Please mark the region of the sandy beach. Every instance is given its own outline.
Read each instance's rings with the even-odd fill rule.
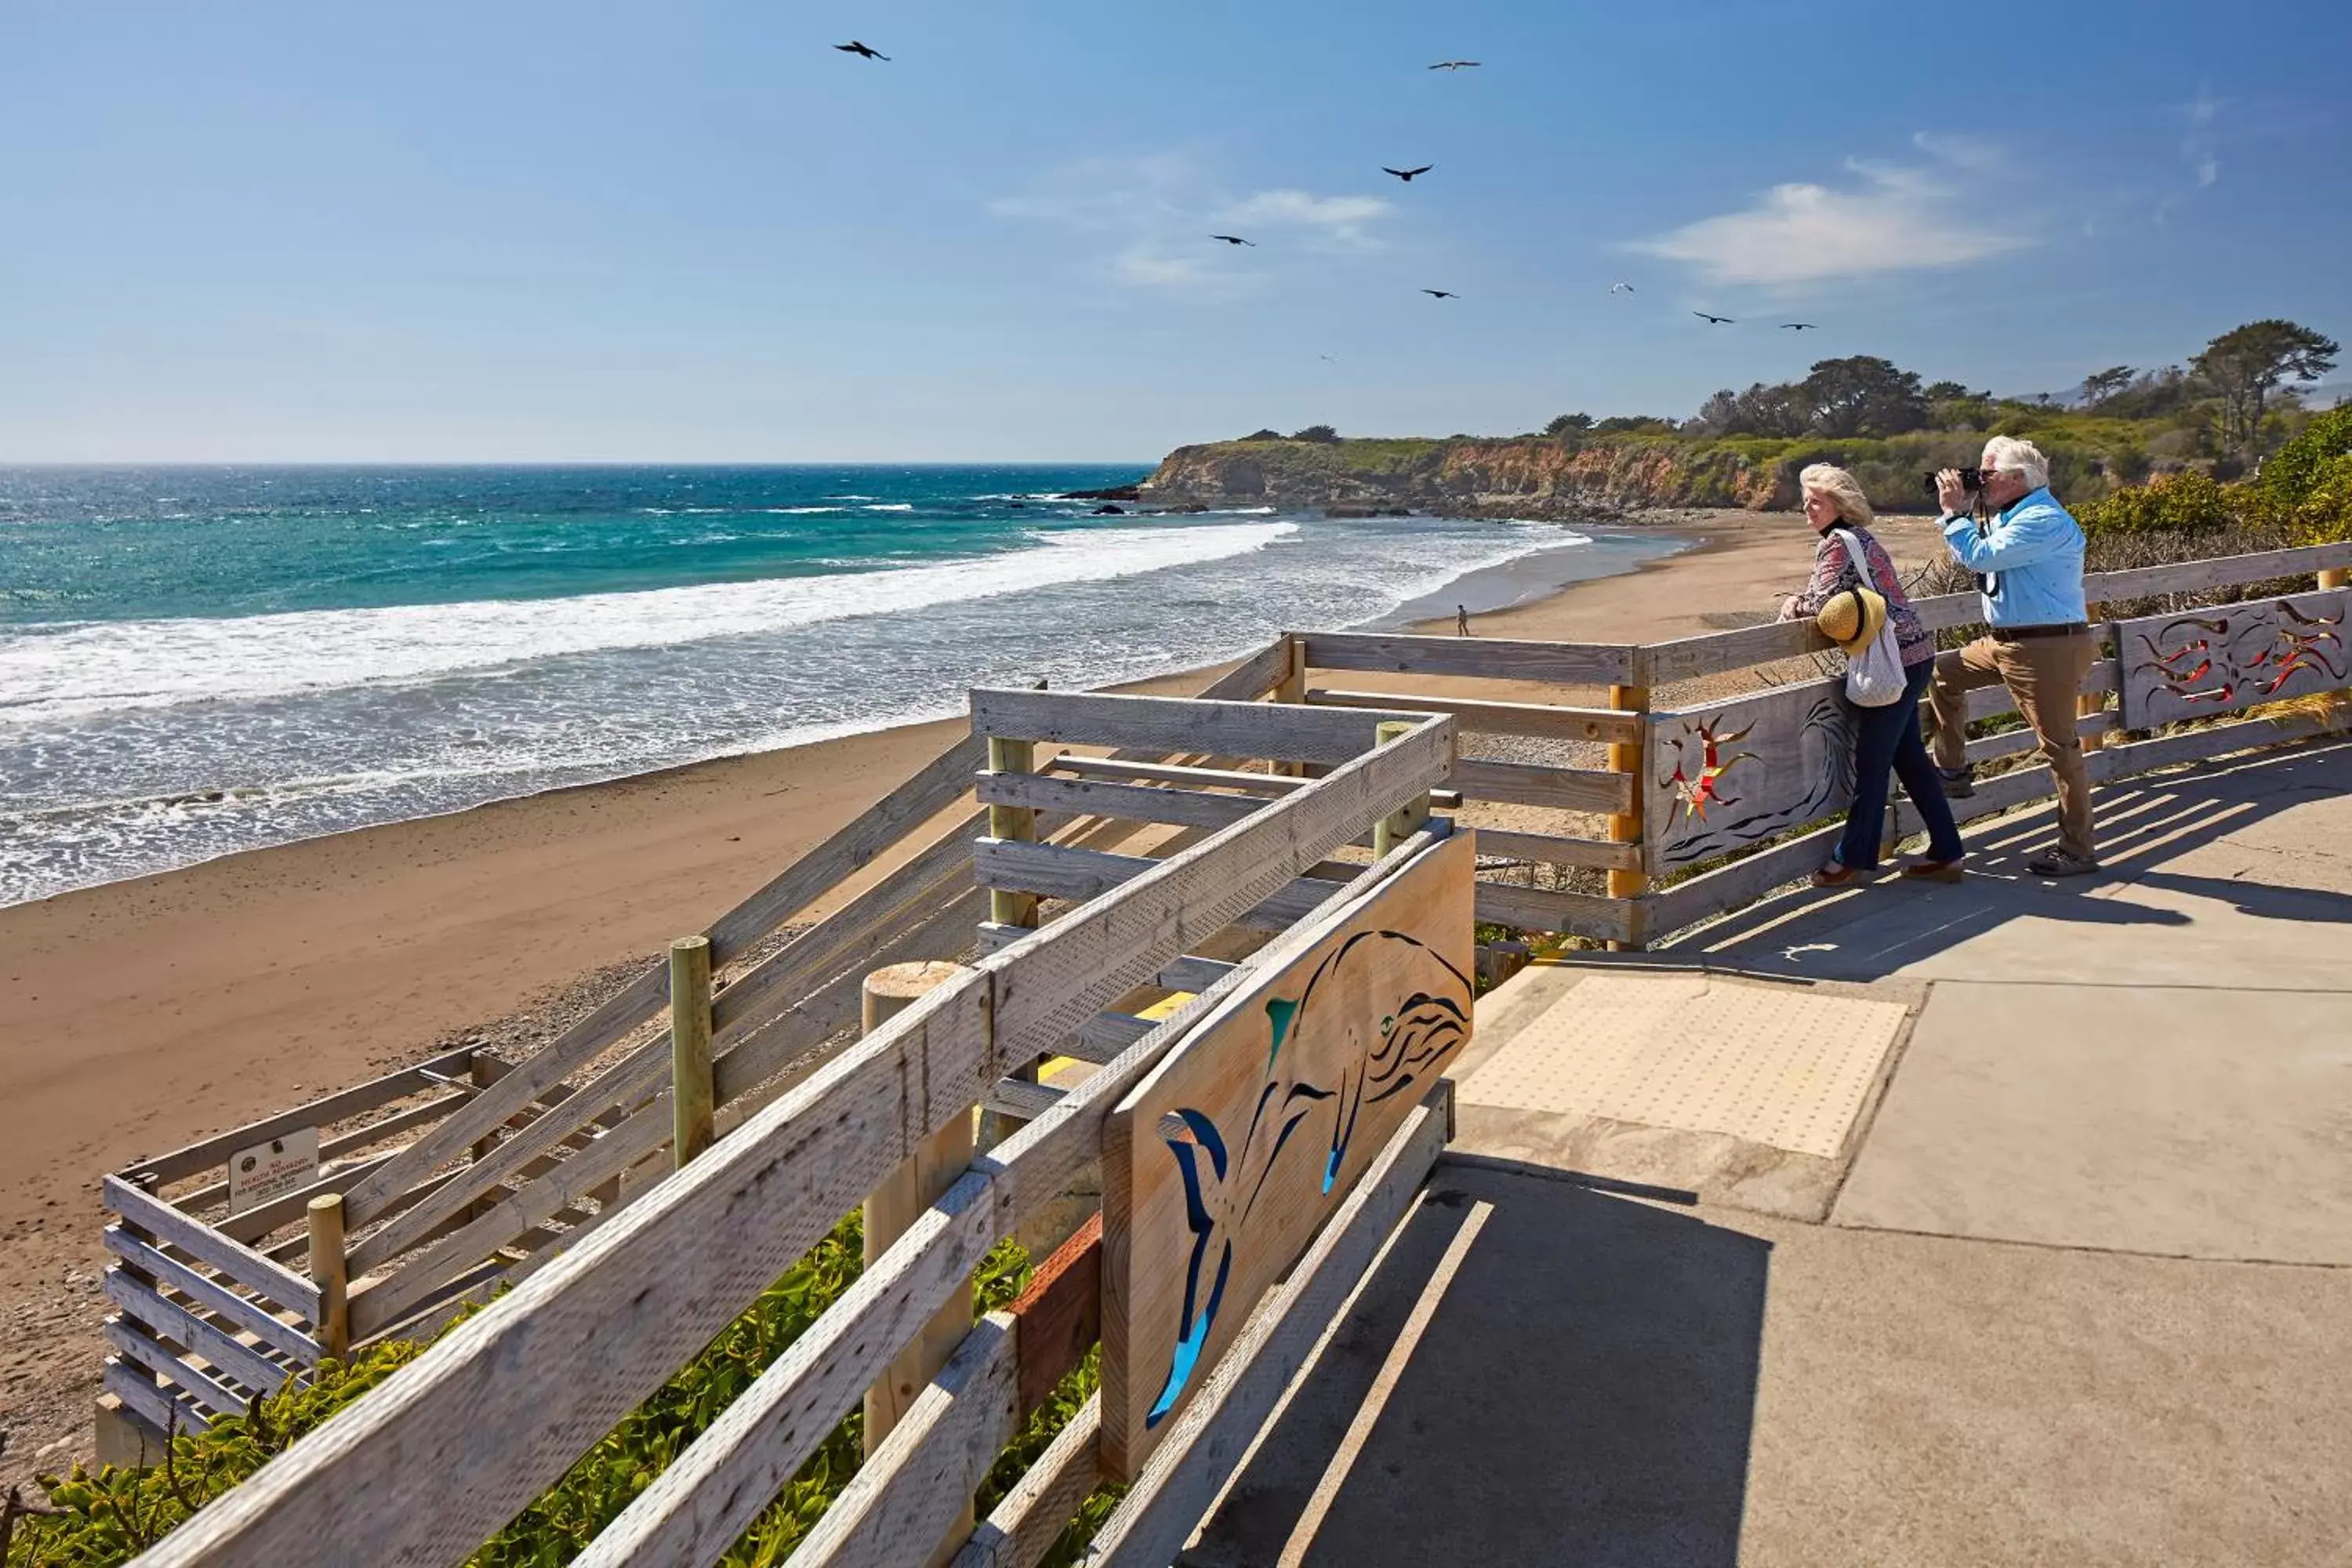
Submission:
[[[954,741],[961,725],[948,721],[720,761],[275,847],[0,910],[0,1093],[8,1134],[0,1141],[0,1232],[10,1265],[0,1310],[0,1427],[12,1427],[0,1485],[83,1456],[101,1349],[100,1174],[377,1073],[493,1023],[502,1045],[550,1032],[567,989],[706,924]],[[1804,581],[1813,542],[1798,517],[1707,512],[1658,521],[1699,542],[1685,552],[1473,621],[1475,635],[1591,641],[1654,641],[1719,628]],[[1889,520],[1880,536],[1906,567],[1926,560],[1934,540],[1925,520]],[[1167,692],[1196,690],[1208,676],[1201,671],[1135,689]],[[1575,700],[1579,695],[1529,686],[1521,700]],[[1417,629],[1451,633],[1451,617]]]

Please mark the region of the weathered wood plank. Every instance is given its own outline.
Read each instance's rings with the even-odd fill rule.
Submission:
[[[2343,689],[2352,682],[2352,646],[2346,639],[2352,624],[2352,591],[2331,591],[2135,619],[2117,624],[2116,634],[2124,676],[2119,706],[2126,727],[2136,730],[2242,710],[2258,704]]]
[[[997,1311],[982,1320],[874,1455],[838,1496],[787,1563],[835,1568],[890,1568],[926,1562],[937,1551],[1003,1446],[1017,1433],[1015,1336],[1010,1315]]]
[[[140,1321],[157,1335],[173,1341],[249,1389],[275,1394],[292,1375],[292,1368],[275,1361],[204,1318],[130,1277],[120,1267],[105,1269],[102,1289],[107,1298],[126,1315]]]
[[[174,1292],[190,1299],[205,1310],[254,1335],[272,1350],[304,1365],[315,1366],[321,1356],[318,1342],[298,1326],[283,1322],[266,1305],[230,1289],[216,1279],[129,1234],[120,1226],[107,1226],[102,1239],[107,1249]]]
[[[1717,913],[1749,901],[1785,884],[1803,879],[1830,857],[1844,829],[1842,822],[1755,852],[1732,864],[1688,879],[1664,889],[1643,895],[1642,922],[1650,940],[1685,929]]]
[[[1822,679],[1737,699],[1703,709],[1653,713],[1644,756],[1645,859],[1652,875],[1662,875],[1844,810],[1852,798],[1853,723],[1836,679]]]
[[[971,692],[972,726],[978,734],[1066,744],[1131,747],[1156,751],[1325,763],[1340,763],[1374,749],[1379,721],[1421,717],[1400,712],[1337,711],[1297,705],[1081,693],[979,689]]]
[[[1471,1038],[1474,963],[1472,841],[1463,834],[1422,852],[1369,899],[1314,922],[1315,943],[1234,995],[1115,1107],[1104,1133],[1103,1464],[1107,1475],[1129,1479],[1236,1333],[1260,1296],[1286,1273],[1397,1127]]]
[[[194,1434],[207,1430],[213,1418],[185,1393],[175,1390],[169,1395],[144,1373],[126,1367],[111,1356],[102,1365],[101,1388],[118,1398],[159,1434],[173,1431]]]
[[[2352,566],[2352,543],[2334,543],[2175,563],[2085,576],[2085,597],[2092,602],[2105,602],[2168,594],[2182,594]]]
[[[1099,1452],[1100,1401],[1098,1393],[1087,1401],[979,1527],[949,1568],[1034,1568],[1100,1482]]]
[[[1634,781],[1631,775],[1591,770],[1465,759],[1458,761],[1446,782],[1467,798],[1600,814],[1631,811],[1634,798]]]
[[[1286,634],[1244,658],[1240,663],[1200,691],[1199,696],[1206,699],[1255,700],[1276,687],[1287,672],[1290,665],[1289,637]]]
[[[1103,1217],[1099,1210],[1034,1269],[1026,1290],[1007,1310],[1014,1323],[1017,1344],[1016,1415],[1022,1420],[1044,1405],[1062,1379],[1079,1365],[1101,1332]]]
[[[320,1142],[320,1152],[322,1171],[356,1149],[365,1149],[414,1128],[435,1121],[471,1098],[470,1090],[439,1098]],[[194,1214],[226,1202],[229,1186],[225,1180],[175,1196],[171,1201],[184,1211]],[[233,1222],[243,1220],[251,1209],[223,1221],[231,1234],[250,1241],[253,1235],[240,1235]],[[352,1181],[350,1164],[331,1173]],[[302,1202],[316,1193],[306,1191]]]
[[[998,1081],[982,1099],[982,1109],[1013,1120],[1025,1121],[1034,1120],[1065,1098],[1066,1091],[1058,1088],[1028,1079],[1008,1077]]]
[[[125,1168],[118,1173],[127,1180],[151,1176],[160,1184],[168,1184],[215,1164],[225,1167],[232,1152],[300,1128],[327,1126],[398,1099],[434,1088],[426,1070],[453,1074],[465,1071],[478,1047],[468,1046],[437,1055],[414,1066],[317,1099],[288,1110]],[[194,1194],[179,1201],[192,1207],[202,1205]]]
[[[101,1202],[132,1225],[220,1272],[229,1279],[300,1314],[306,1321],[316,1322],[320,1308],[319,1289],[312,1282],[114,1175],[105,1176],[101,1183]]]
[[[976,974],[930,994],[772,1105],[531,1279],[437,1342],[423,1357],[164,1540],[148,1565],[298,1559],[318,1540],[366,1540],[380,1563],[452,1563],[467,1555],[672,1373],[946,1118],[963,1113],[1013,1061],[1029,1059],[1376,818],[1437,783],[1452,761],[1452,724],[1436,720],[1136,879],[1120,896],[1081,910],[983,963]],[[976,1252],[929,1299],[886,1346],[858,1331],[879,1357],[835,1353],[834,1367],[860,1374],[806,1436],[814,1442],[977,1261]],[[866,1279],[926,1232],[919,1220]],[[445,1463],[428,1473],[411,1458],[428,1452]],[[982,1251],[998,1232],[981,1226],[971,1243]],[[468,1475],[465,1489],[446,1487],[448,1469]]]
[[[1264,798],[1177,788],[1057,778],[1039,773],[981,774],[977,791],[982,803],[1045,809],[1137,821],[1213,827],[1225,826],[1265,805]]]
[[[579,1568],[614,1568],[641,1561],[708,1563],[724,1551],[832,1429],[839,1415],[954,1289],[1001,1233],[1062,1191],[1080,1169],[1098,1160],[1103,1123],[1111,1107],[1184,1034],[1247,981],[1256,963],[1278,963],[1305,944],[1296,932],[1277,939],[1215,981],[1121,1057],[1050,1103],[975,1165],[881,1257],[596,1539]],[[1408,842],[1389,863],[1365,870],[1345,890],[1353,899],[1366,896],[1409,858],[1437,840],[1425,832]]]
[[[1064,1054],[1097,1065],[1112,1060],[1157,1026],[1157,1021],[1131,1015],[1106,1012],[1088,1021],[1075,1036],[1071,1047]]]
[[[1096,899],[1169,861],[1054,844],[982,838],[973,843],[973,872],[982,887],[1012,888],[1077,902]],[[1354,868],[1320,862],[1309,876],[1295,879],[1265,904],[1244,912],[1237,922],[1264,930],[1286,925],[1299,909],[1310,908],[1337,889],[1337,879]]]
[[[2286,744],[2332,731],[2326,721],[2306,714],[2284,719],[2260,718],[2195,729],[2126,744],[2110,744],[2085,761],[2094,782],[2117,780],[2159,768],[2225,755],[2240,751]]]
[[[1521,887],[1496,881],[1479,881],[1475,899],[1475,919],[1521,929],[1553,931],[1603,941],[1630,942],[1643,940],[1637,900]]]
[[[1384,671],[1538,681],[1568,685],[1600,686],[1628,683],[1632,679],[1635,652],[1632,646],[1495,638],[1476,638],[1359,633],[1304,633],[1309,668]]]
[[[1482,827],[1475,828],[1479,855],[1557,865],[1579,866],[1608,869],[1639,870],[1642,861],[1641,846],[1576,837]]]
[[[1284,1284],[1260,1306],[1192,1405],[1176,1417],[1139,1479],[1095,1538],[1089,1561],[1105,1568],[1160,1568],[1175,1559],[1331,1320],[1367,1272],[1386,1239],[1409,1213],[1446,1139],[1447,1113],[1441,1090],[1407,1118]]]
[[[1353,708],[1402,709],[1416,711],[1443,713],[1455,718],[1460,732],[1559,738],[1597,742],[1634,742],[1640,738],[1640,721],[1637,716],[1607,709],[1340,689],[1311,689],[1306,693],[1308,703]]]
[[[1190,955],[1179,958],[1163,966],[1154,977],[1154,983],[1160,987],[1174,992],[1198,994],[1234,971],[1235,965],[1228,962]]]
[[[249,1392],[235,1386],[234,1381],[199,1368],[181,1357],[179,1351],[162,1342],[134,1321],[115,1316],[101,1324],[101,1334],[121,1356],[171,1382],[195,1402],[197,1407],[215,1415],[242,1415],[247,1409]]]
[[[1075,773],[1084,777],[1139,778],[1202,788],[1236,788],[1281,796],[1297,792],[1314,781],[1303,778],[1115,757],[1093,758],[1065,754],[1055,757],[1047,765],[1049,769]]]

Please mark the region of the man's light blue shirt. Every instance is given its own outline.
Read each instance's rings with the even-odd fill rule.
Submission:
[[[2087,619],[2084,587],[2084,536],[2077,522],[2044,487],[2032,492],[1995,516],[1981,536],[1972,517],[1947,516],[1939,524],[1948,547],[1966,567],[1987,577],[1982,601],[1987,623],[1995,627],[2080,624]]]

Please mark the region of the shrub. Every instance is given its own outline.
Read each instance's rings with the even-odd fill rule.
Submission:
[[[2158,477],[2144,485],[2122,489],[2104,500],[2083,504],[2073,510],[2087,533],[2135,533],[2156,532],[2203,534],[2220,531],[2238,523],[2246,510],[2247,492],[2230,490],[2205,474],[2187,471]]]
[[[1290,439],[1297,441],[1329,444],[1338,442],[1340,438],[1335,427],[1328,424],[1308,426],[1294,432]]]

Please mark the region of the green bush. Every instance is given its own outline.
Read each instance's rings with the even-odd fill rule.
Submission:
[[[2300,543],[2320,543],[2352,539],[2352,404],[2315,416],[2265,464],[2256,488],[2294,531]]]
[[[2246,515],[2251,494],[2243,489],[2226,488],[2204,474],[2188,471],[2157,477],[2147,484],[2123,489],[2104,500],[2080,505],[2072,510],[2088,533],[2134,533],[2160,532],[2202,534],[2221,531],[2237,525]]]
[[[854,1282],[861,1269],[861,1216],[853,1213],[732,1321],[681,1372],[636,1408],[468,1561],[476,1568],[531,1568],[567,1563],[606,1526]],[[420,1345],[396,1342],[368,1349],[346,1364],[328,1363],[314,1382],[258,1402],[247,1417],[218,1421],[202,1434],[176,1434],[162,1461],[144,1469],[113,1467],[38,1478],[55,1511],[18,1517],[5,1552],[5,1568],[106,1568],[135,1556],[303,1435],[423,1352]],[[853,1410],[721,1561],[734,1568],[764,1568],[789,1554],[856,1472],[861,1458],[862,1416]],[[1097,1366],[1091,1358],[1065,1382],[998,1463],[982,1506],[994,1501],[1061,1427],[1096,1386]],[[999,1309],[1017,1297],[1030,1272],[1025,1253],[1006,1242],[992,1251],[978,1274],[977,1311]],[[1067,1535],[1061,1561],[1068,1562],[1107,1514],[1117,1494],[1098,1492]]]

